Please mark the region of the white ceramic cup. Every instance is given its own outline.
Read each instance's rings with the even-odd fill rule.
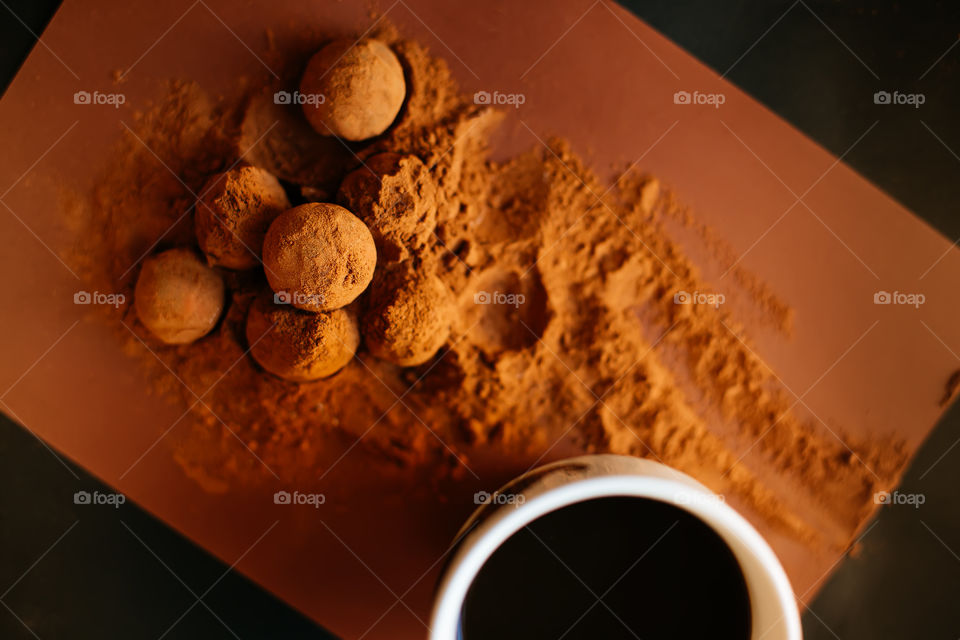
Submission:
[[[439,583],[430,628],[430,640],[458,640],[462,610],[469,587],[488,558],[512,535],[543,515],[578,502],[597,498],[617,496],[639,497],[662,501],[686,510],[710,526],[726,543],[738,561],[747,586],[752,614],[752,640],[800,640],[802,634],[796,600],[785,572],[768,544],[748,522],[718,496],[689,476],[658,462],[619,455],[589,455],[559,461],[535,469],[519,477],[494,494],[478,494],[481,504],[461,530]]]

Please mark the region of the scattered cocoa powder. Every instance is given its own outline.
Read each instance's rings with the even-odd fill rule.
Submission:
[[[436,186],[429,171],[417,156],[394,153],[383,153],[369,157],[361,167],[345,176],[337,197],[343,205],[362,219],[370,228],[377,243],[379,253],[389,260],[399,260],[426,247],[433,237],[436,226]]]
[[[487,160],[487,139],[501,116],[462,97],[444,62],[388,29],[374,35],[396,52],[407,75],[407,102],[388,132],[347,154],[340,142],[312,133],[299,111],[271,104],[272,92],[296,86],[305,56],[321,47],[325,38],[298,44],[285,65],[283,51],[275,52],[281,83],[251,90],[245,97],[213,103],[194,86],[177,85],[136,123],[136,132],[179,176],[163,175],[151,153],[127,139],[89,205],[73,212],[81,254],[64,257],[96,283],[114,288],[130,285],[124,276],[158,238],[165,244],[186,236],[167,228],[191,205],[179,178],[193,189],[248,151],[246,159],[318,198],[334,195],[346,175],[368,163],[373,174],[399,176],[398,193],[414,187],[402,172],[382,172],[374,157],[386,153],[418,158],[433,179],[436,222],[429,236],[420,229],[404,246],[419,278],[436,278],[456,298],[446,347],[418,368],[408,370],[373,355],[371,345],[361,345],[352,361],[328,379],[296,385],[264,373],[246,353],[247,309],[266,284],[260,271],[226,275],[231,302],[220,328],[196,344],[159,350],[163,366],[123,329],[129,352],[141,355],[160,391],[189,407],[189,397],[165,366],[189,385],[212,386],[201,409],[192,410],[191,436],[181,440],[174,455],[188,474],[211,491],[260,480],[272,470],[286,479],[309,482],[334,466],[347,447],[359,446],[382,458],[383,469],[421,467],[457,471],[473,452],[493,452],[535,464],[550,457],[561,441],[585,452],[613,452],[652,458],[689,473],[787,537],[806,545],[843,549],[873,508],[872,494],[893,485],[907,458],[900,441],[854,442],[842,428],[799,413],[792,398],[754,350],[741,322],[722,307],[674,304],[676,292],[712,289],[667,230],[667,220],[695,222],[669,186],[631,169],[609,190],[562,139],[499,164]],[[765,284],[738,265],[734,280],[775,326],[788,327],[790,311]],[[369,201],[389,212],[391,202],[371,192]],[[696,231],[720,245],[706,226]],[[377,305],[364,294],[355,305]],[[227,426],[246,446],[235,446]],[[385,274],[399,266],[378,265]]]
[[[240,166],[211,177],[204,186],[194,216],[198,244],[206,255],[210,264],[238,270],[254,268],[261,264],[260,258],[264,236],[269,226],[278,215],[291,206],[286,194],[276,177],[260,168],[249,166]]]
[[[660,183],[655,177],[631,175],[625,177],[622,184],[626,188],[639,189],[640,198],[645,198],[644,205],[651,216],[659,216],[679,222],[685,228],[691,230],[699,238],[713,258],[724,270],[721,279],[729,274],[746,293],[749,300],[760,312],[755,319],[789,336],[792,330],[793,310],[774,293],[768,285],[751,272],[742,267],[740,262],[744,254],[735,251],[709,226],[695,218],[689,207],[683,205],[674,193],[667,191],[661,198],[658,187],[655,195],[648,185]]]
[[[960,369],[951,374],[946,383],[944,388],[944,392],[941,398],[939,405],[942,408],[947,406],[960,388]]]

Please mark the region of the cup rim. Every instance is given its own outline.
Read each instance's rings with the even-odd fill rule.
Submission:
[[[793,590],[777,557],[764,539],[743,516],[722,501],[705,499],[705,494],[714,495],[710,490],[686,474],[677,471],[677,479],[621,473],[576,479],[548,489],[519,506],[498,509],[486,520],[458,537],[462,545],[454,553],[439,584],[430,626],[430,640],[457,640],[462,608],[469,588],[484,564],[508,538],[543,515],[581,501],[606,497],[637,497],[662,501],[689,512],[702,520],[723,538],[725,531],[738,538],[758,561],[774,586],[775,598],[787,630],[786,639],[793,640],[801,638],[800,619]]]

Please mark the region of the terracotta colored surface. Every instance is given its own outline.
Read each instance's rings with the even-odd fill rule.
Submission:
[[[312,23],[343,33],[363,32],[372,20],[364,6],[334,2],[277,1],[257,7],[219,1],[131,6],[87,0],[67,0],[0,104],[0,120],[5,152],[0,160],[0,235],[7,245],[0,255],[0,326],[5,336],[0,374],[3,411],[201,545],[344,637],[393,638],[422,637],[438,566],[453,534],[472,509],[472,493],[479,487],[490,489],[527,468],[519,461],[474,459],[470,465],[482,479],[441,488],[445,500],[412,497],[363,474],[372,467],[357,449],[332,474],[323,511],[276,507],[268,487],[260,494],[206,495],[184,477],[157,436],[174,437],[180,412],[147,395],[135,365],[120,352],[110,330],[86,319],[72,296],[84,287],[49,249],[69,243],[58,223],[58,186],[85,191],[132,115],[170,78],[196,79],[209,93],[230,92],[238,76],[262,64],[253,53],[266,47],[265,27],[278,41]],[[759,273],[796,309],[795,332],[789,341],[759,326],[747,326],[761,355],[819,419],[858,434],[899,434],[914,449],[937,420],[943,385],[956,364],[946,345],[960,341],[954,286],[960,274],[960,254],[934,231],[796,131],[621,9],[586,0],[549,3],[406,1],[384,5],[390,20],[446,58],[466,89],[524,93],[526,100],[502,130],[500,152],[524,149],[555,133],[566,137],[601,170],[636,162],[667,181],[743,256],[742,264]],[[839,558],[812,555],[792,542],[771,535],[799,595],[806,601]],[[927,302],[921,308],[873,305],[876,290],[924,293]],[[126,106],[74,105],[73,93],[80,90],[124,93]],[[725,94],[723,106],[674,105],[673,94],[678,90]],[[113,85],[111,71],[131,69],[121,85]],[[705,274],[721,283],[722,268]],[[547,459],[565,454],[558,446]]]

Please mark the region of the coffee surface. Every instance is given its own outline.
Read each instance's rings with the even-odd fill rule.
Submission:
[[[729,547],[710,527],[686,511],[663,502],[633,497],[613,497],[584,501],[544,515],[508,539],[484,564],[468,593],[462,613],[461,636],[464,640],[521,639],[525,640],[636,639],[648,640],[698,638],[748,640],[751,630],[751,612],[748,592],[740,567]]]

